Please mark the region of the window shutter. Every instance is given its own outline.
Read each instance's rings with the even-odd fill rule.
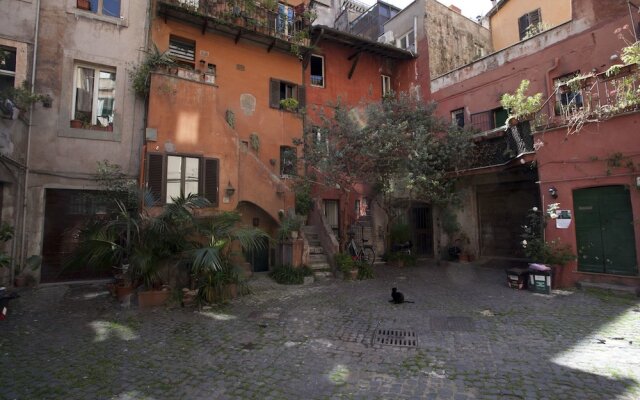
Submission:
[[[305,87],[303,86],[297,86],[297,92],[299,108],[304,108],[306,105],[306,94]]]
[[[269,104],[271,108],[280,108],[280,80],[270,79],[269,96]]]
[[[521,40],[525,37],[527,28],[528,28],[529,24],[529,16],[530,15],[526,14],[522,16],[518,19],[519,33],[520,40]]]
[[[211,202],[213,206],[218,206],[218,181],[219,161],[215,159],[205,159],[204,164],[204,170],[203,189],[204,197]]]
[[[535,26],[537,26],[541,21],[541,11],[540,9],[536,9],[536,10],[529,13],[529,24]]]
[[[147,188],[152,195],[156,204],[162,201],[163,186],[164,180],[163,174],[164,160],[164,156],[161,154],[148,154],[147,171]]]

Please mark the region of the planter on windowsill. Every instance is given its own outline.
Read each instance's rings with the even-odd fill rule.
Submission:
[[[77,7],[78,9],[87,10],[91,10],[91,7],[90,0],[77,0]]]

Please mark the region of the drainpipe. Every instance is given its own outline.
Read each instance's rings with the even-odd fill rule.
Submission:
[[[27,135],[27,139],[25,161],[25,176],[24,180],[22,213],[21,234],[21,238],[20,243],[21,247],[20,254],[20,260],[23,264],[25,260],[26,225],[27,201],[28,196],[29,166],[33,116],[33,104],[31,104],[29,111],[29,119]],[[40,8],[40,0],[36,0],[36,14],[34,34],[34,44],[32,61],[31,82],[31,94],[35,94],[35,84],[36,68],[38,45],[39,28]],[[11,281],[13,282],[15,275],[15,263],[11,270]]]
[[[554,63],[546,72],[545,79],[546,77],[547,91],[547,98],[549,98],[554,91],[553,86],[553,82],[551,78],[551,72],[557,68],[559,63],[559,58],[557,57],[555,58],[554,59]],[[549,111],[549,116],[550,114],[551,116],[554,111],[552,107],[553,102],[549,102],[548,107],[550,108]]]

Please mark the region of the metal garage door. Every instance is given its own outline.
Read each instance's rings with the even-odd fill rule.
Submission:
[[[90,266],[80,269],[74,269],[64,268],[64,262],[70,256],[77,245],[79,232],[89,218],[104,210],[103,202],[96,191],[69,190],[63,189],[46,189],[46,196],[44,232],[42,258],[43,256],[41,282],[50,282],[71,280],[100,278],[109,276],[110,271],[99,271]]]
[[[494,256],[520,258],[524,257],[520,236],[523,226],[526,222],[526,216],[528,211],[535,206],[539,207],[539,187],[532,181],[516,182],[477,186],[477,196],[480,242],[480,251],[482,256]]]

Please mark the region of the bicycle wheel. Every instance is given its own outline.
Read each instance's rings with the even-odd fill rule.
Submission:
[[[370,265],[373,265],[375,260],[375,253],[372,247],[367,247],[363,249],[362,258],[363,261]]]

